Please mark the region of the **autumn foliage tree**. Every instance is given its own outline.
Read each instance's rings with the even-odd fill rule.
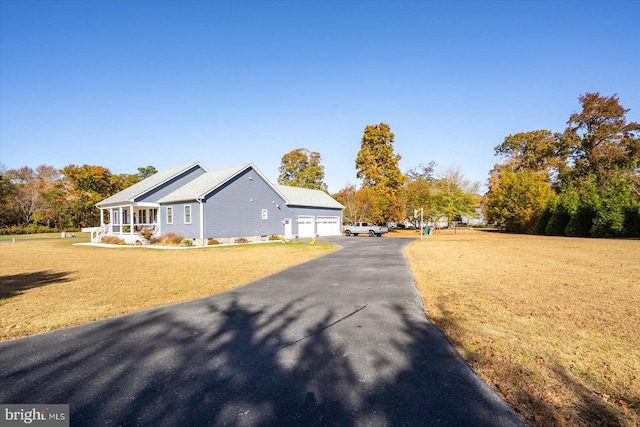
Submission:
[[[596,92],[582,95],[578,98],[582,106],[582,111],[570,115],[563,137],[568,148],[573,165],[572,171],[572,178],[578,178],[593,173],[604,183],[610,177],[619,173],[627,175],[635,172],[640,164],[640,124],[636,122],[627,122],[626,114],[629,110],[622,107],[619,103],[619,99],[615,94],[609,97],[603,96]]]
[[[312,152],[305,148],[297,148],[285,154],[282,158],[277,181],[279,184],[326,191],[328,186],[324,183],[324,166],[321,165],[321,155],[317,152]]]
[[[534,174],[544,174],[553,191],[545,207],[539,204],[541,198],[536,198],[539,217],[539,223],[534,227],[536,232],[553,235],[608,237],[640,236],[640,124],[627,121],[626,115],[629,110],[622,107],[617,96],[602,96],[597,92],[580,95],[581,111],[570,115],[565,131],[561,134],[553,134],[547,130],[527,132],[508,136],[503,143],[495,148],[496,154],[505,158],[504,163],[496,166],[490,177],[490,190],[486,196],[487,214],[489,219],[508,228],[513,218],[521,218],[522,223],[517,228],[526,232],[531,232],[530,224],[522,228],[528,221],[523,213],[527,204],[532,207],[531,200],[518,199],[517,195],[525,183],[531,187],[528,191],[541,195],[545,192],[542,188],[543,177]]]
[[[434,176],[436,163],[431,162],[427,165],[421,164],[405,173],[406,181],[402,188],[401,194],[404,199],[406,208],[404,217],[416,227],[419,227],[422,219],[420,214],[416,215],[417,209],[421,211],[425,218],[429,218],[434,214],[433,209],[433,196],[435,192],[435,178]]]
[[[475,208],[479,205],[479,198],[478,194],[479,184],[466,179],[462,173],[456,169],[449,169],[441,176],[435,180],[432,198],[432,210],[436,217],[445,216],[451,221],[459,220],[463,216],[473,216]]]
[[[523,170],[516,170],[508,165],[494,170],[490,182],[490,188],[486,198],[486,210],[487,216],[495,221],[497,225],[503,227],[508,231],[518,233],[534,233],[538,222],[542,216],[552,195],[552,190],[545,172],[527,169]]]
[[[402,220],[403,216],[402,202],[399,198],[398,192],[406,180],[399,167],[401,155],[394,152],[394,135],[388,124],[380,123],[379,125],[366,125],[361,142],[361,147],[356,158],[357,178],[362,179],[362,188],[371,188],[379,196],[381,219],[385,221]]]
[[[358,189],[353,185],[349,185],[333,196],[333,197],[345,207],[343,214],[343,219],[345,223],[353,223],[362,221],[373,222],[378,222],[382,216],[380,197],[371,187]]]
[[[101,166],[83,165],[69,165],[60,170],[50,165],[40,165],[35,170],[27,166],[15,169],[0,168],[0,232],[7,233],[35,232],[53,230],[69,230],[99,224],[99,211],[95,207],[95,203],[123,189],[156,172],[152,166],[138,169],[138,174],[112,174],[108,169]]]

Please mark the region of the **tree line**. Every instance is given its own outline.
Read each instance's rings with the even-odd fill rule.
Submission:
[[[473,216],[476,208],[480,207],[482,197],[478,194],[479,184],[466,179],[460,171],[453,169],[437,175],[435,163],[421,164],[402,174],[398,163],[402,157],[394,149],[395,136],[387,123],[365,126],[359,151],[355,160],[356,176],[361,182],[360,186],[349,185],[332,195],[337,200],[345,206],[343,214],[344,222],[349,223],[364,221],[382,224],[392,222],[404,223],[406,221],[418,227],[423,215],[424,219],[446,217],[450,220],[458,220],[463,216]],[[321,164],[321,155],[317,152],[312,152],[305,148],[297,148],[283,156],[277,183],[323,190],[328,188],[324,182],[324,168]]]
[[[495,154],[503,159],[490,172],[489,189],[484,201],[487,218],[510,232],[565,236],[598,237],[640,237],[640,123],[627,121],[626,115],[629,110],[621,106],[617,96],[603,96],[596,92],[579,96],[581,111],[570,114],[565,131],[555,133],[548,130],[536,130],[507,136],[502,144],[495,147]]]
[[[0,166],[0,232],[4,234],[15,234],[54,231],[69,231],[100,224],[100,213],[94,204],[157,172],[154,166],[140,167],[137,174],[113,174],[105,167],[85,164],[80,166],[71,164],[60,169],[47,165],[40,165],[35,170],[27,166],[16,169],[10,169]]]
[[[552,235],[606,237],[640,237],[640,124],[626,120],[628,110],[621,106],[616,95],[608,97],[595,92],[579,96],[582,111],[570,114],[565,131],[534,130],[510,135],[493,149],[500,160],[489,173],[489,191],[483,196],[479,195],[479,183],[468,180],[459,170],[453,169],[437,174],[435,162],[420,164],[402,174],[399,167],[400,155],[394,151],[395,136],[388,123],[366,125],[355,161],[356,177],[361,182],[358,186],[349,184],[332,196],[345,206],[343,216],[346,223],[365,221],[378,223],[409,222],[418,227],[423,212],[425,219],[445,217],[454,221],[464,216],[474,216],[477,209],[482,207],[486,220],[510,232]],[[72,164],[60,169],[45,165],[8,170],[0,165],[0,230],[4,233],[71,230],[100,224],[96,203],[155,173],[154,166],[140,167],[136,174],[112,174],[106,167],[90,165],[77,166]],[[283,155],[277,183],[327,191],[321,154],[304,148],[297,148]]]

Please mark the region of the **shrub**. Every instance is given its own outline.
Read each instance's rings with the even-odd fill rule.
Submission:
[[[124,245],[125,243],[126,242],[122,239],[116,236],[103,236],[101,239],[101,243],[107,244],[111,244]]]
[[[179,235],[175,233],[170,232],[163,236],[158,240],[158,243],[162,245],[179,245],[184,239],[184,237]]]
[[[234,239],[234,243],[247,243],[249,242],[246,238],[242,237],[241,237]]]
[[[576,208],[572,213],[570,221],[566,224],[565,235],[573,237],[589,237],[597,214],[601,209],[602,203],[595,177],[591,174],[584,181],[580,190],[577,202]]]
[[[638,203],[628,184],[623,179],[612,179],[604,190],[601,197],[601,202],[594,216],[593,223],[591,230],[591,235],[595,237],[628,237],[632,235],[630,230],[625,228],[625,226],[633,228],[633,211],[638,210]]]
[[[552,212],[545,229],[545,234],[552,236],[564,236],[567,225],[577,210],[579,201],[579,195],[571,183],[569,186],[562,190],[557,200],[556,206],[551,205]]]
[[[146,241],[150,242],[152,237],[154,233],[153,230],[149,229],[144,229],[139,233]]]
[[[66,231],[54,227],[50,227],[42,225],[29,224],[25,227],[16,225],[0,229],[0,234],[5,235],[33,234],[42,233],[48,233]],[[69,231],[75,231],[74,229]]]
[[[553,196],[546,208],[542,213],[535,227],[534,233],[538,235],[546,235],[546,228],[556,208],[556,202]]]
[[[217,245],[221,243],[218,240],[214,239],[209,239],[207,243],[207,245]]]
[[[282,239],[281,236],[274,235],[270,235],[268,239],[270,241],[277,241]]]
[[[184,239],[180,242],[179,246],[184,247],[190,247],[194,246],[193,241],[190,239]]]

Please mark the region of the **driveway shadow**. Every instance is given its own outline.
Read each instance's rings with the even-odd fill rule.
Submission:
[[[408,425],[519,425],[513,413],[497,409],[491,397],[487,399],[474,374],[464,365],[463,371],[455,364],[456,354],[452,348],[441,348],[445,339],[436,327],[415,322],[411,313],[401,306],[389,306],[403,324],[401,332],[390,339],[393,351],[370,349],[357,354],[347,341],[336,340],[333,334],[366,328],[360,316],[371,308],[363,307],[346,314],[327,309],[322,317],[302,329],[290,328],[304,320],[307,307],[305,297],[292,301],[274,311],[253,308],[234,298],[227,303],[188,303],[181,308],[192,313],[186,318],[167,310],[155,310],[115,319],[84,327],[79,332],[46,334],[52,339],[40,350],[46,357],[28,356],[34,349],[18,340],[0,344],[0,378],[4,386],[0,392],[0,401],[4,403],[70,403],[72,425],[147,425],[152,426],[197,425]],[[374,371],[362,370],[359,358],[366,358]],[[404,355],[400,370],[396,367],[398,353]]]

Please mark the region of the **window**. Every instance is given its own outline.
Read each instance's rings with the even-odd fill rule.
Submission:
[[[167,215],[167,224],[172,224],[173,222],[173,208],[171,207],[167,207],[166,213]]]
[[[185,205],[184,208],[184,223],[186,224],[190,224],[191,222],[191,205]]]
[[[264,220],[268,219],[268,210],[266,209],[262,209],[262,219]]]

